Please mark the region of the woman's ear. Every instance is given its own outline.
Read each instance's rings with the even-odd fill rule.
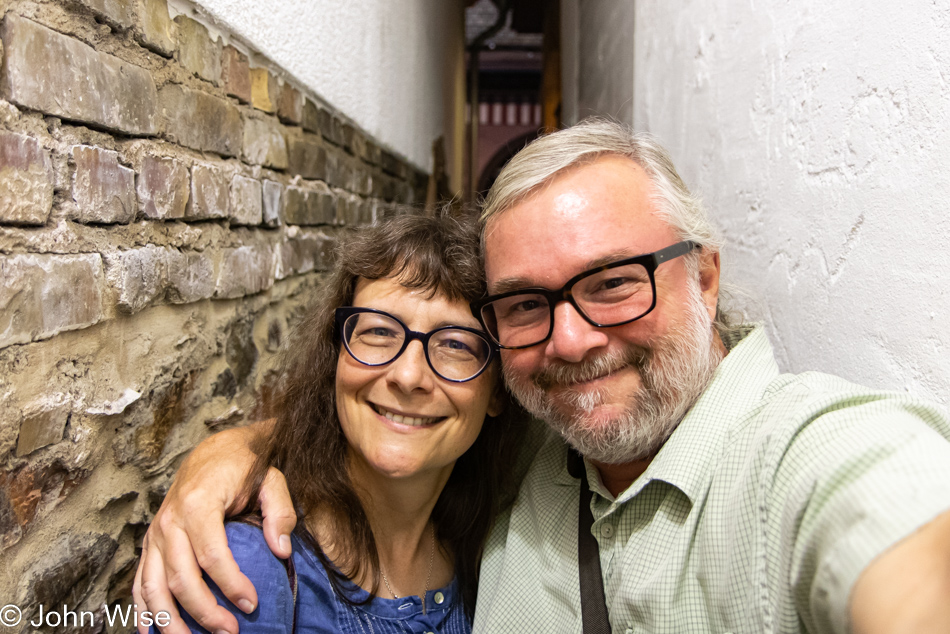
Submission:
[[[504,387],[500,386],[493,391],[487,409],[487,414],[492,417],[496,417],[502,413],[504,409],[504,401],[503,396]]]

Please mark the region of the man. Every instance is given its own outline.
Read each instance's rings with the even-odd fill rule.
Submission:
[[[527,408],[559,433],[540,448],[513,507],[499,522],[485,550],[475,622],[476,631],[581,632],[581,608],[577,560],[578,475],[586,472],[607,610],[613,632],[950,632],[950,423],[938,409],[905,395],[869,390],[823,374],[780,375],[761,327],[730,326],[719,303],[720,244],[699,203],[689,194],[665,152],[651,139],[606,122],[590,121],[540,139],[518,154],[499,176],[485,204],[483,242],[490,296],[474,308],[502,350],[503,370],[510,389]],[[211,629],[235,630],[200,581],[199,563],[235,603],[252,609],[257,597],[228,556],[219,524],[244,472],[212,465],[222,453],[245,450],[243,435],[215,439],[190,458],[151,530],[136,583],[136,599],[153,610],[174,608],[166,583],[192,615]],[[292,514],[276,473],[262,498],[269,543],[282,555],[278,537],[292,528]],[[211,525],[197,526],[188,509],[211,511]],[[565,440],[586,459],[572,471]],[[225,492],[207,492],[200,486],[224,478]]]

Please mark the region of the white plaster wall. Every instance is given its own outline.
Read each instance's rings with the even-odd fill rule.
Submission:
[[[562,122],[567,126],[593,114],[607,116],[627,124],[632,123],[634,74],[634,39],[631,35],[635,28],[635,5],[633,0],[561,0],[562,96]]]
[[[425,170],[431,169],[431,142],[442,133],[445,120],[443,86],[448,74],[442,65],[455,59],[453,38],[459,37],[463,10],[461,0],[269,0],[265,2],[246,0],[200,0],[197,4],[224,27],[241,38],[387,146]]]
[[[904,389],[950,402],[950,210],[950,3],[912,0],[899,3],[861,0],[792,0],[785,2],[722,0],[636,0],[634,122],[664,139],[687,182],[701,191],[730,242],[724,254],[726,277],[757,295],[782,364],[788,370],[821,369],[870,385]]]

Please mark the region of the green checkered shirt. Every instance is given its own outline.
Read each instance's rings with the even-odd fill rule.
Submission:
[[[704,393],[640,478],[615,500],[602,486],[595,469],[586,465],[593,492],[593,533],[598,543],[612,632],[689,633],[848,632],[848,594],[863,569],[880,553],[950,507],[950,422],[939,408],[905,394],[875,391],[820,373],[780,374],[762,327],[754,327],[726,346],[732,348]],[[564,442],[550,437],[538,452],[511,511],[499,520],[485,550],[474,626],[477,633],[581,632],[577,550],[578,479],[569,476]]]

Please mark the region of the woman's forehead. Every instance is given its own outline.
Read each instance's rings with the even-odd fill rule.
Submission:
[[[456,322],[461,319],[468,321],[474,320],[467,302],[450,298],[443,292],[437,289],[421,288],[410,288],[400,277],[388,277],[372,280],[360,277],[356,283],[353,300],[354,305],[381,309],[398,316],[402,313],[408,315],[422,311],[427,312],[440,313]]]

